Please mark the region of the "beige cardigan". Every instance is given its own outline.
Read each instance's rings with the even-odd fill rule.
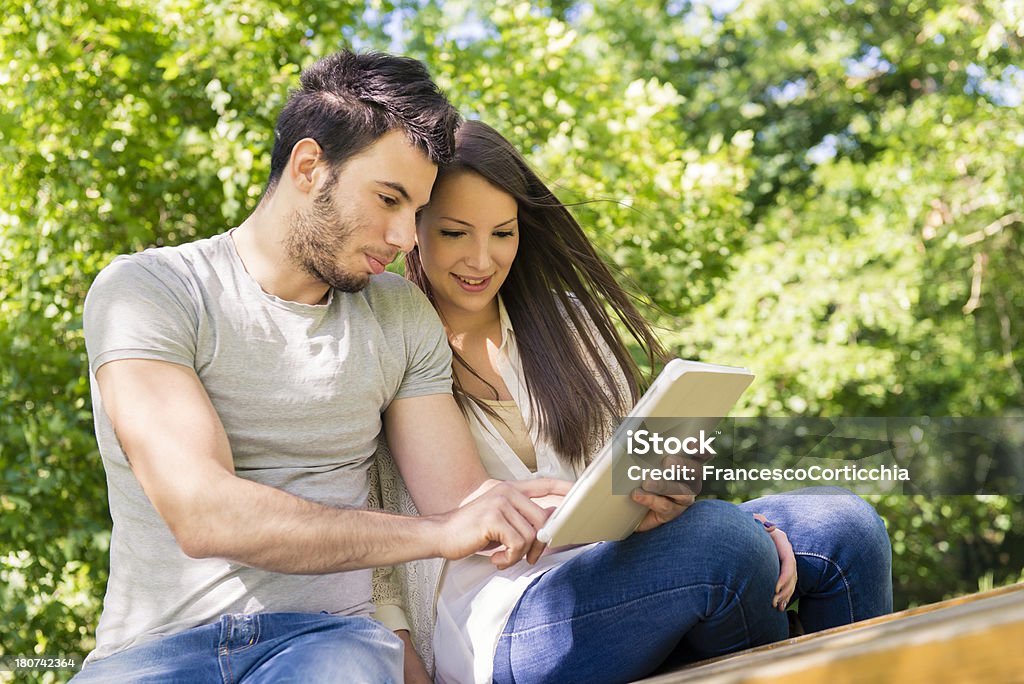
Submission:
[[[377,607],[374,617],[391,630],[407,629],[428,672],[433,673],[433,626],[435,618],[435,596],[444,562],[440,557],[408,562],[393,566],[375,568],[373,574],[373,600]],[[383,436],[379,441],[374,464],[370,469],[370,489],[367,507],[408,515],[419,515],[418,511],[403,481]]]

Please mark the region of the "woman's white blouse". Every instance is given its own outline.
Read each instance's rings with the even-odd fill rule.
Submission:
[[[546,554],[533,566],[523,562],[498,572],[487,557],[475,556],[447,563],[440,586],[433,643],[437,682],[445,683],[490,682],[497,641],[508,617],[526,588],[539,576],[589,547],[579,547],[570,550]],[[531,433],[537,459],[537,471],[532,473],[513,451],[480,408],[473,405],[468,421],[484,466],[492,478],[504,480],[523,480],[538,477],[548,477],[574,481],[580,474],[560,459],[551,445],[537,430],[514,335],[504,304],[499,297],[499,312],[502,334],[498,358],[498,370]]]
[[[514,606],[535,578],[591,547],[586,546],[555,553],[547,552],[534,567],[523,561],[504,571],[496,570],[487,557],[477,556],[443,564],[437,559],[427,559],[375,570],[374,593],[378,608],[377,618],[393,629],[411,629],[415,644],[428,669],[433,665],[438,683],[490,682],[497,640]],[[492,478],[506,480],[550,477],[574,481],[580,473],[561,461],[551,444],[537,431],[513,329],[503,302],[499,297],[501,336],[497,367],[531,434],[537,461],[537,472],[530,472],[482,411],[472,405],[468,422],[483,464]],[[371,471],[371,505],[406,514],[415,514],[415,506],[384,443],[379,447],[375,467]],[[592,327],[591,331],[602,357],[588,360],[597,375],[599,366],[612,367],[619,395],[628,396],[627,381],[613,355]]]

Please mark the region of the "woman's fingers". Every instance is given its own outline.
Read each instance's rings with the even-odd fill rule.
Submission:
[[[780,576],[775,588],[775,595],[773,599],[773,606],[780,610],[784,611],[794,593],[797,582],[797,574],[795,554],[785,532],[777,528],[770,533],[780,557]]]
[[[780,562],[780,575],[775,587],[775,592],[772,602],[774,608],[784,611],[795,591],[797,583],[797,572],[795,555],[785,532],[775,526],[763,514],[753,514],[754,518],[762,524],[772,539],[778,553]]]
[[[674,495],[670,496],[655,494],[640,488],[632,490],[632,498],[650,509],[636,531],[646,531],[673,520],[694,503],[695,499],[694,495]]]

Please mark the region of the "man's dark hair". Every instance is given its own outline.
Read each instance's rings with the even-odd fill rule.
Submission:
[[[431,161],[440,166],[448,162],[454,155],[454,131],[460,120],[459,115],[433,81],[422,63],[414,59],[381,53],[357,54],[346,50],[321,59],[303,71],[300,78],[300,88],[292,92],[277,121],[270,173],[265,194],[269,195],[279,180],[296,143],[307,137],[315,140],[323,150],[323,158],[333,170],[372,144],[383,135],[393,130],[403,131],[411,143],[423,151]]]

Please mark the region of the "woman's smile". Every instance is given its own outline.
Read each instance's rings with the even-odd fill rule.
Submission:
[[[454,273],[450,274],[463,290],[470,293],[477,293],[485,291],[490,284],[492,279],[492,275],[481,277],[470,277],[464,276]]]

